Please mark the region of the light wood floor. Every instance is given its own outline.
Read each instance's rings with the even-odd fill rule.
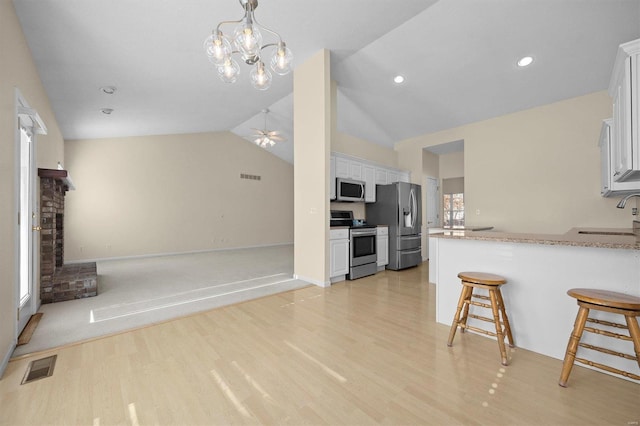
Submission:
[[[199,425],[222,424],[362,425],[439,424],[588,424],[637,425],[640,420],[640,385],[576,366],[565,389],[557,385],[562,362],[515,348],[510,366],[502,367],[495,341],[469,333],[457,335],[452,349],[446,346],[448,327],[435,323],[435,287],[427,283],[427,270],[425,266],[398,273],[389,271],[351,282],[340,283],[326,289],[310,287],[222,308],[11,362],[0,382],[0,424],[141,425],[160,424]],[[58,354],[54,376],[24,385],[19,385],[29,361],[54,353]]]

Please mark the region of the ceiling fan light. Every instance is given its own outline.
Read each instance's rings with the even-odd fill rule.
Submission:
[[[251,82],[254,88],[261,90],[267,90],[270,86],[272,81],[272,77],[270,72],[264,67],[264,63],[258,62],[255,67],[251,70],[250,74]]]
[[[271,59],[270,66],[273,71],[277,74],[281,75],[285,75],[289,73],[292,69],[293,55],[290,49],[286,47],[285,43],[282,41],[274,51]]]

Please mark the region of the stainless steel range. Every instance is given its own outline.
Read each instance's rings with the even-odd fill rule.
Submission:
[[[360,221],[354,220],[352,211],[347,211],[331,210],[330,226],[348,226],[350,230],[350,250],[349,273],[347,279],[352,280],[366,276],[375,274],[377,271],[376,232],[376,226],[364,224]]]

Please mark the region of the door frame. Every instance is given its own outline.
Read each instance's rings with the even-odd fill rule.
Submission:
[[[15,93],[15,120],[14,124],[16,150],[15,151],[15,175],[14,203],[16,214],[16,222],[17,230],[14,241],[15,253],[14,265],[15,286],[16,290],[15,297],[16,318],[15,329],[15,337],[16,341],[29,319],[39,308],[39,298],[36,290],[39,274],[39,251],[40,243],[39,232],[34,228],[34,224],[39,224],[39,214],[40,208],[38,199],[37,177],[37,135],[46,134],[47,128],[37,112],[31,108],[17,87]],[[30,233],[29,268],[29,286],[30,298],[21,307],[21,236],[20,227],[21,191],[21,172],[22,146],[21,127],[28,127],[32,133],[31,142],[31,153],[29,169],[30,203],[31,211],[24,216],[28,219],[28,227],[32,229]]]
[[[423,235],[424,233],[423,244],[424,242],[423,257],[423,261],[429,260],[429,244],[430,240],[429,233],[429,228],[434,227],[440,227],[440,217],[439,213],[440,207],[440,183],[439,178],[425,175],[424,178],[424,191],[425,195],[423,204],[424,204],[424,212],[425,217]],[[436,190],[434,200],[436,219],[436,223],[430,225],[429,222],[430,190],[429,192],[430,182],[435,182]]]

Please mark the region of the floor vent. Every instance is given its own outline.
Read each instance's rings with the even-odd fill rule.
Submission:
[[[53,373],[56,361],[57,355],[53,355],[48,357],[33,361],[29,363],[28,367],[21,384],[29,383],[46,377],[50,377]]]

